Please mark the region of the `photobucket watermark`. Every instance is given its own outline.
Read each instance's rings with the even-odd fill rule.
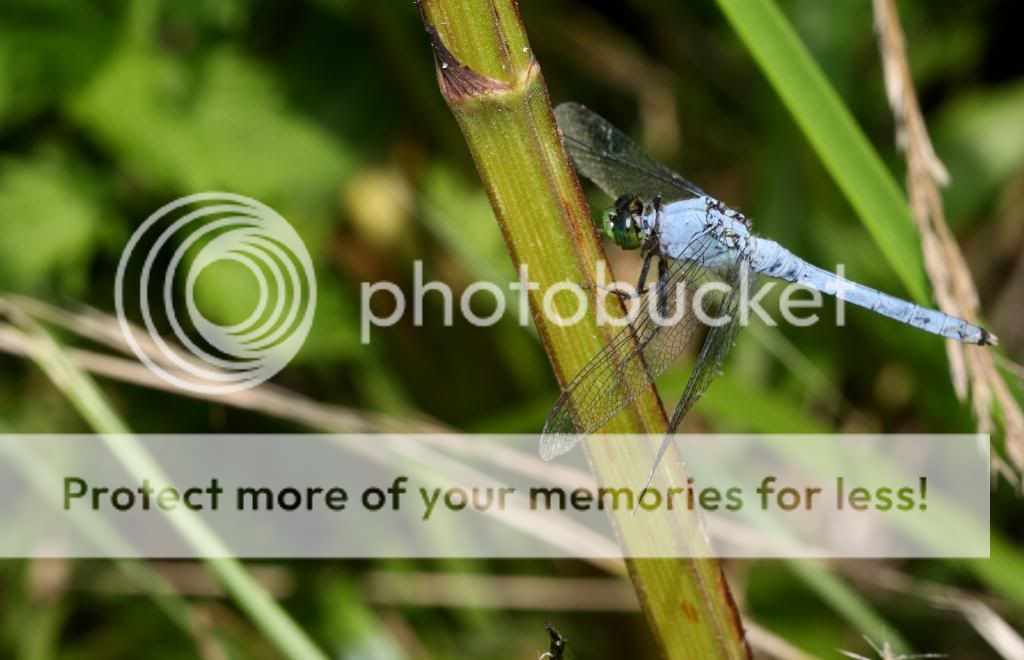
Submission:
[[[272,377],[296,355],[311,328],[316,304],[316,284],[311,256],[294,228],[277,211],[254,199],[228,192],[204,192],[176,199],[151,214],[132,235],[121,256],[115,280],[115,306],[122,334],[135,355],[156,375],[179,388],[207,394],[224,394],[254,387]],[[233,324],[207,318],[196,301],[199,278],[224,262],[246,270],[255,286],[251,291],[229,292],[228,297],[255,292],[255,305],[246,318]],[[180,346],[173,346],[163,338],[157,321],[166,323]],[[131,322],[141,316],[142,329]]]
[[[446,282],[424,279],[423,262],[418,260],[413,263],[413,283],[411,292],[390,281],[362,282],[360,300],[361,340],[364,345],[371,342],[373,329],[395,326],[410,315],[413,326],[422,327],[425,323],[425,302],[433,297],[441,304],[441,322],[445,328],[454,325],[456,310],[465,322],[478,327],[493,326],[506,316],[516,300],[518,311],[516,322],[525,328],[530,322],[529,312],[531,299],[546,321],[563,328],[586,321],[593,313],[599,326],[624,327],[628,324],[651,323],[661,326],[672,326],[692,315],[702,324],[709,327],[722,326],[735,320],[745,327],[755,318],[772,327],[779,323],[762,305],[772,291],[778,289],[778,313],[785,322],[797,327],[809,327],[821,321],[825,295],[816,289],[756,276],[745,267],[717,279],[702,277],[701,281],[691,281],[677,273],[652,278],[641,284],[609,280],[610,275],[603,261],[596,264],[596,283],[589,285],[568,281],[557,282],[545,288],[530,278],[528,264],[519,265],[519,277],[503,286],[490,281],[475,281],[458,293]],[[835,309],[836,326],[845,326],[844,289],[856,286],[844,278],[844,268],[842,264],[836,267],[837,283]],[[486,315],[477,311],[485,301],[489,306]],[[386,300],[391,304],[385,313],[380,310]]]

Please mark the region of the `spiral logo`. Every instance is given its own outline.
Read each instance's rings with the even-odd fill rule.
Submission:
[[[310,330],[316,305],[316,287],[311,259],[306,247],[292,226],[274,210],[252,198],[225,192],[204,192],[177,199],[156,211],[135,231],[122,254],[116,274],[115,289],[116,312],[123,335],[139,359],[159,377],[181,388],[205,394],[224,394],[251,388],[271,378],[295,356]],[[258,289],[257,301],[251,314],[238,324],[224,325],[208,320],[199,310],[195,300],[196,284],[203,271],[217,262],[233,262],[249,271]],[[145,336],[129,324],[125,302],[128,295],[135,299],[145,327]],[[183,348],[171,348],[156,327],[153,307]],[[184,330],[175,302],[175,281],[183,284],[184,316],[192,332]],[[126,274],[139,272],[138,293],[129,293],[125,287]],[[185,264],[183,278],[177,272]]]

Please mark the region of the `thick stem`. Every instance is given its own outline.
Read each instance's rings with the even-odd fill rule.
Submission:
[[[541,286],[529,294],[530,308],[559,382],[564,385],[610,340],[613,329],[599,325],[593,317],[564,328],[541,313],[543,291],[558,282],[592,283],[604,255],[576,178],[559,138],[539,66],[532,54],[513,0],[422,0],[421,7],[426,28],[435,51],[439,86],[465,137],[516,266],[528,268],[529,280]],[[626,559],[642,607],[664,656],[671,658],[750,657],[740,620],[719,565],[716,559]],[[620,484],[645,473],[658,443],[622,442],[585,447],[599,481]],[[604,429],[614,433],[663,433],[667,421],[653,385]],[[660,530],[684,553],[700,557],[712,556],[697,514],[686,511],[673,529]],[[625,554],[644,545],[640,528],[626,510],[610,512]],[[670,485],[685,485],[687,477],[679,461],[666,461],[664,468]]]

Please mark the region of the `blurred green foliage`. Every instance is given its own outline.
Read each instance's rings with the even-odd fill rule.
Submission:
[[[309,246],[318,274],[319,302],[314,329],[300,356],[277,382],[320,400],[397,416],[427,414],[459,429],[536,432],[556,394],[543,351],[514,308],[493,328],[442,327],[440,299],[427,296],[424,328],[406,321],[374,332],[369,346],[359,341],[359,285],[385,279],[411,289],[413,259],[424,260],[424,278],[445,280],[459,290],[479,278],[506,286],[515,274],[456,127],[435,87],[432,57],[412,2],[205,0],[5,0],[0,10],[0,289],[113,311],[113,279],[120,248],[143,218],[180,195],[221,189],[255,197],[286,216]],[[752,215],[758,231],[824,267],[845,263],[848,275],[896,295],[908,294],[712,1],[637,0],[591,3],[576,0],[522,1],[521,13],[554,100],[583,101],[647,143],[660,156],[710,192]],[[937,149],[954,177],[946,196],[949,219],[969,258],[986,309],[1010,309],[996,316],[1010,356],[1024,354],[1024,275],[1024,73],[1016,31],[1024,15],[1013,0],[966,3],[900,2],[914,74]],[[867,313],[849,309],[847,327],[754,328],[744,334],[725,371],[693,415],[690,428],[723,431],[971,431],[973,419],[952,393],[942,342]],[[300,623],[337,657],[534,657],[546,644],[542,622],[551,618],[568,638],[574,657],[646,657],[651,652],[642,621],[635,613],[508,612],[370,605],[362,581],[367,571],[408,566],[309,562],[285,566],[291,579],[285,604]],[[146,657],[183,657],[195,646],[140,596],[104,594],[109,564],[75,562],[63,588],[43,608],[32,562],[0,564],[0,655],[7,657],[133,657],[140,648],[156,648]],[[885,98],[868,3],[785,0],[778,2],[898,181],[903,171]],[[735,588],[752,616],[806,650],[829,656],[836,647],[862,650],[859,633],[790,573],[762,562],[738,567]],[[290,430],[285,422],[106,381],[103,387],[136,431]],[[0,419],[12,430],[59,432],[85,429],[38,372],[16,357],[0,356]],[[963,621],[936,627],[948,617],[906,597],[878,597],[873,604],[917,649],[982,658],[990,651]],[[234,657],[272,657],[241,616],[218,599],[201,599],[220,640]],[[213,318],[238,319],[245,281],[227,271],[200,279],[199,304]],[[595,569],[569,562],[452,563],[439,568],[561,576],[590,575]],[[993,502],[993,522],[1015,545],[1022,534],[1018,502],[1001,490]],[[960,566],[924,561],[901,568],[946,584],[979,588]],[[674,400],[686,374],[684,365],[664,378],[664,397]],[[632,257],[609,249],[616,265],[627,272]],[[1018,604],[1001,612],[1017,625],[1024,619]],[[608,202],[593,194],[595,214]]]

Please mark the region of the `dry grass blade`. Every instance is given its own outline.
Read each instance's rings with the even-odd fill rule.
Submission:
[[[115,379],[258,412],[327,432],[374,433],[445,433],[451,430],[437,423],[401,420],[381,415],[371,415],[347,408],[323,404],[275,386],[264,383],[248,390],[222,394],[209,394],[199,390],[179,388],[158,377],[136,360],[85,350],[69,349],[67,355],[80,368]],[[512,506],[504,520],[525,534],[532,535],[567,552],[581,549],[593,565],[612,574],[622,574],[622,560],[611,559],[616,549],[609,541],[557,512],[539,519],[517,506]],[[46,320],[119,351],[128,351],[116,319],[95,310],[72,312],[29,298],[4,299],[0,296],[0,302],[9,308],[34,319]],[[424,442],[401,450],[406,456],[417,455],[425,464],[437,466],[454,479],[449,485],[464,487],[483,478],[481,474],[462,461],[436,451],[424,437]],[[31,340],[16,327],[0,323],[0,351],[25,356],[31,355]],[[527,474],[535,474],[541,459],[534,456],[520,456],[518,461],[510,461],[508,466]],[[168,361],[164,366],[183,381],[205,385]],[[161,354],[153,341],[139,341],[139,346],[155,362]],[[576,485],[590,480],[587,475],[564,473],[565,480]],[[374,461],[384,459],[377,453],[368,450],[363,454]],[[480,455],[464,449],[463,455]]]
[[[930,658],[942,658],[949,657],[944,654],[931,653],[913,654],[898,654],[894,652],[889,642],[885,640],[880,647],[868,637],[864,636],[865,640],[877,655],[878,660],[908,660]],[[847,650],[837,649],[840,654],[849,658],[856,660],[871,660],[870,658]]]
[[[1002,356],[997,356],[996,360],[999,366],[1019,379],[1024,383],[1024,366],[1016,363]]]
[[[1024,658],[1024,639],[1001,617],[997,614],[986,604],[978,600],[967,600],[955,604],[979,634],[1005,659]]]
[[[939,186],[949,183],[949,174],[935,153],[918,102],[910,72],[903,33],[894,0],[874,0],[875,20],[889,101],[896,120],[897,145],[907,154],[907,187],[913,216],[919,232],[926,270],[940,308],[945,312],[977,324],[979,315],[979,298],[965,259],[946,222]],[[979,432],[990,433],[994,430],[993,409],[997,403],[1003,414],[1007,455],[1018,471],[1024,470],[1024,414],[997,370],[991,350],[948,341],[946,345],[954,388],[961,401],[970,396]]]
[[[341,406],[328,406],[270,384],[230,394],[206,394],[177,387],[157,376],[136,359],[122,333],[116,318],[90,308],[73,311],[60,308],[39,300],[20,296],[11,296],[0,300],[38,320],[51,323],[79,336],[130,357],[126,358],[95,351],[69,348],[67,353],[82,368],[93,373],[124,382],[259,412],[278,418],[291,420],[326,431],[360,433],[444,433],[451,430],[447,427],[431,419],[404,419],[364,412]],[[204,384],[167,358],[145,331],[133,327],[137,343],[149,359],[172,372],[183,381]],[[29,348],[26,338],[14,327],[0,325],[0,350],[27,357]],[[176,350],[183,360],[193,359],[186,351]],[[173,342],[165,342],[174,350]]]
[[[867,570],[850,565],[845,569],[849,575],[860,582],[899,593],[921,598],[937,608],[959,612],[975,630],[1002,657],[1008,659],[1024,658],[1024,640],[994,609],[975,594],[956,588],[915,578],[896,569],[874,566]]]
[[[123,357],[86,349],[68,348],[66,352],[78,366],[94,374],[119,381],[247,410],[290,421],[324,432],[438,434],[456,433],[455,429],[421,414],[413,418],[400,418],[317,401],[269,383],[233,393],[219,394],[181,388],[158,377],[135,358],[122,333],[116,318],[95,309],[83,308],[73,312],[39,300],[21,296],[0,299],[38,320],[46,321],[77,335],[131,357]],[[498,444],[468,441],[447,443],[446,448],[459,456],[488,462],[523,475],[535,475],[542,467],[553,483],[569,488],[593,482],[592,478],[571,467],[544,463],[535,455],[526,455]],[[137,342],[148,358],[172,372],[183,381],[192,381],[199,385],[206,384],[185,372],[169,360],[146,333],[134,327]],[[30,347],[24,334],[12,326],[0,324],[0,351],[27,357]],[[181,356],[188,355],[166,339],[165,344]]]
[[[636,598],[628,583],[615,579],[556,580],[549,578],[504,577],[498,578],[423,576],[418,582],[405,573],[395,578],[402,582],[401,589],[395,587],[388,573],[372,574],[369,583],[371,598],[382,604],[405,604],[466,606],[465,594],[492,594],[493,600],[474,602],[475,606],[508,609],[535,609],[538,602],[550,603],[551,609],[627,611],[638,610]],[[155,376],[148,368],[131,358],[82,349],[67,349],[68,356],[83,369],[111,379],[258,412],[281,419],[288,419],[314,429],[337,432],[450,433],[450,429],[432,421],[411,421],[380,415],[372,415],[345,407],[320,403],[266,383],[247,391],[218,395],[181,389]],[[114,318],[94,309],[66,310],[35,299],[19,297],[7,301],[22,311],[121,353],[131,355]],[[467,442],[453,447],[458,456],[499,462],[504,468],[526,474],[536,473],[540,459],[498,446]],[[784,660],[806,660],[810,657],[767,630],[748,623],[749,641],[762,656]],[[0,324],[0,351],[23,356],[30,352],[29,340],[16,327]],[[220,596],[221,591],[208,580],[200,584],[188,570],[178,577],[194,580],[187,585],[176,579],[172,580],[179,592],[190,595]],[[531,529],[547,538],[562,538],[575,546],[588,541],[574,528],[560,523],[556,529]],[[622,561],[593,558],[588,561],[611,575],[625,575]],[[559,481],[576,485],[591,478],[563,465]],[[142,344],[145,350],[154,349],[152,359],[160,357],[151,342]],[[486,585],[474,581],[475,588],[465,589],[467,580],[486,580]],[[436,463],[453,460],[445,455],[429,459]],[[456,592],[446,604],[444,594],[454,588]],[[129,592],[135,587],[119,586],[113,590]],[[271,592],[283,595],[280,585]]]
[[[745,626],[748,641],[758,651],[758,657],[771,658],[777,660],[813,660],[817,657],[804,652],[769,630],[747,620]]]
[[[146,565],[163,580],[174,593],[190,598],[219,599],[229,597],[222,585],[212,578],[199,562],[187,560],[149,560]],[[120,573],[111,570],[80,578],[71,584],[71,588],[106,595],[138,595],[144,593],[144,589]],[[254,565],[249,568],[252,576],[269,594],[278,599],[293,597],[296,590],[292,572],[285,567],[272,565]]]

